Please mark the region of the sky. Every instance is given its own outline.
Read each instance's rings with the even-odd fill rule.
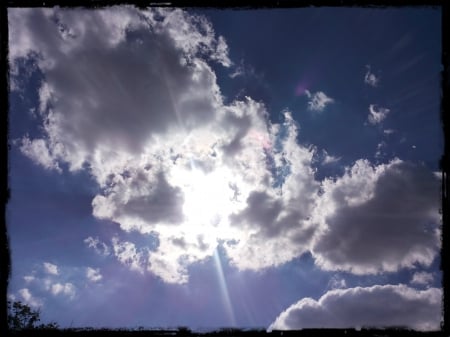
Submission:
[[[60,327],[165,328],[185,326],[195,330],[229,327],[274,329],[391,327],[400,326],[423,331],[440,329],[442,308],[440,257],[441,199],[439,161],[443,152],[443,137],[440,119],[441,23],[440,8],[317,8],[240,10],[157,8],[139,9],[127,6],[98,9],[16,8],[8,9],[10,85],[9,136],[9,185],[12,193],[6,209],[12,264],[8,297],[40,309],[43,321],[56,321]]]

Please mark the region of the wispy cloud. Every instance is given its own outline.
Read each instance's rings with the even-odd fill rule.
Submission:
[[[84,242],[88,247],[94,249],[96,253],[100,255],[107,256],[110,254],[110,249],[106,243],[100,241],[98,238],[89,237],[85,239]]]
[[[331,289],[338,289],[347,288],[347,284],[345,279],[336,275],[334,275],[330,280],[328,283],[328,288]]]
[[[369,85],[373,87],[377,87],[379,83],[380,79],[380,78],[375,75],[375,74],[371,72],[371,66],[369,65],[366,66],[367,70],[367,71],[364,78],[364,82]]]
[[[371,104],[369,107],[369,112],[368,119],[369,123],[373,124],[373,125],[381,123],[387,116],[390,111],[389,109],[377,106],[376,104]]]
[[[334,99],[330,97],[327,96],[324,92],[320,91],[313,93],[312,94],[309,90],[305,90],[305,93],[309,99],[308,104],[308,109],[312,111],[322,112],[326,107],[328,105],[332,103],[334,103]]]
[[[415,272],[412,277],[411,282],[413,284],[423,285],[427,285],[434,281],[434,277],[432,273],[424,272]]]
[[[336,163],[341,160],[341,157],[334,156],[327,154],[329,153],[325,150],[323,150],[323,152],[324,156],[322,160],[322,164],[325,165]]]
[[[29,275],[27,275],[22,278],[26,281],[25,282],[29,283],[35,280],[36,279],[35,276]]]
[[[58,266],[54,264],[48,262],[44,262],[43,264],[45,272],[49,274],[56,275],[58,275]]]
[[[90,267],[87,267],[86,270],[86,276],[90,281],[95,282],[101,281],[103,277],[101,274],[99,269],[95,269]]]

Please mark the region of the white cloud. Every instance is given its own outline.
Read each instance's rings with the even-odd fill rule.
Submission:
[[[384,148],[385,148],[387,144],[386,143],[385,141],[381,141],[381,142],[377,144],[377,149],[375,154],[375,158],[379,159],[383,157],[385,154]]]
[[[377,87],[380,79],[375,74],[371,72],[371,69],[370,65],[366,65],[367,71],[364,78],[364,82],[369,85],[373,87]]]
[[[382,131],[385,133],[383,134],[388,134],[386,135],[392,134],[396,132],[396,130],[390,129],[386,129]]]
[[[97,254],[105,256],[107,256],[110,254],[110,250],[108,246],[103,242],[102,242],[97,238],[89,237],[85,239],[84,242],[89,248],[93,248]]]
[[[338,157],[331,155],[330,156],[326,150],[323,150],[322,163],[322,165],[327,165],[336,163],[341,160],[341,157]]]
[[[32,307],[36,307],[34,308],[40,307],[44,304],[43,303],[41,299],[34,297],[28,288],[23,288],[18,291],[23,301]]]
[[[76,289],[74,285],[71,283],[63,283],[65,284],[59,283],[55,283],[50,286],[50,291],[54,296],[61,294],[65,295],[72,299],[73,299],[76,293]]]
[[[331,289],[336,289],[347,288],[347,284],[344,278],[337,276],[339,275],[334,275],[330,280],[328,283],[328,288]]]
[[[373,124],[373,125],[381,123],[387,116],[390,111],[389,109],[380,107],[372,103],[369,107],[369,112],[368,119],[369,123]]]
[[[44,265],[44,269],[46,273],[54,275],[58,275],[58,266],[54,264],[46,262],[44,262],[43,265]]]
[[[27,136],[22,139],[22,144],[20,148],[23,154],[27,156],[31,159],[37,164],[41,165],[45,168],[50,169],[54,169],[58,172],[62,172],[58,164],[50,152],[45,141],[41,139],[30,140]]]
[[[432,273],[424,272],[415,272],[412,277],[411,282],[413,284],[423,285],[427,285],[434,281],[434,277]]]
[[[145,270],[146,265],[148,262],[147,251],[143,250],[142,251],[138,251],[133,243],[126,241],[120,241],[116,236],[112,240],[113,251],[119,262],[127,266],[132,270],[137,271],[141,273]]]
[[[30,275],[27,275],[23,277],[26,283],[29,283],[35,280],[36,278],[34,276]]]
[[[430,265],[440,248],[439,227],[440,223],[439,208],[440,184],[435,175],[424,167],[397,160],[374,167],[367,161],[360,160],[341,177],[336,180],[326,179],[323,184],[323,193],[315,210],[314,220],[320,228],[312,249],[317,264],[326,270],[346,270],[356,274],[368,274],[386,271],[395,271],[403,267],[412,268],[415,264]]]
[[[308,104],[308,109],[312,111],[322,112],[325,108],[328,105],[334,102],[334,99],[331,98],[327,96],[324,92],[320,91],[313,93],[312,94],[309,90],[305,90],[305,93],[309,99]]]
[[[41,56],[36,60],[45,77],[40,89],[40,113],[44,120],[45,137],[32,140],[24,137],[23,143],[37,144],[47,150],[45,160],[39,162],[43,167],[50,168],[59,163],[67,163],[71,171],[88,170],[101,189],[92,202],[94,216],[116,222],[126,231],[136,230],[142,233],[155,233],[160,244],[155,250],[139,249],[132,243],[115,238],[112,242],[113,255],[122,263],[132,269],[142,272],[149,270],[168,282],[186,282],[188,265],[212,255],[219,241],[238,244],[224,244],[232,263],[241,268],[263,268],[284,263],[307,250],[313,231],[307,220],[318,187],[310,164],[313,151],[296,144],[297,129],[289,113],[285,114],[285,125],[270,124],[265,106],[248,98],[224,106],[214,71],[207,62],[214,61],[230,66],[225,38],[216,38],[211,25],[204,17],[191,15],[180,10],[153,9],[142,11],[128,7],[100,10],[71,10],[57,9],[9,10],[11,19],[10,62],[14,65],[18,57],[24,57],[33,52]],[[109,255],[109,246],[89,236],[84,242],[99,254]],[[320,110],[331,100],[318,92],[313,100]],[[271,207],[266,218],[260,217],[260,200]],[[35,151],[24,151],[32,160]],[[274,145],[282,137],[281,146]]]
[[[89,267],[87,267],[86,270],[86,276],[89,280],[93,282],[97,282],[101,280],[103,277],[101,274],[99,269],[98,268],[96,269]]]
[[[359,287],[355,288],[331,290],[326,293],[318,300],[310,298],[304,298],[291,306],[279,315],[269,328],[269,330],[289,330],[309,328],[355,328],[370,327],[375,328],[398,327],[406,327],[411,329],[423,331],[440,330],[440,325],[442,318],[442,290],[434,288],[421,291],[402,285],[377,285],[365,288]]]

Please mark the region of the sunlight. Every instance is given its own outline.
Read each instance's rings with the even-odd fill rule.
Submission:
[[[219,168],[209,173],[205,173],[201,170],[196,168],[173,170],[173,180],[176,185],[182,188],[185,197],[183,208],[183,212],[185,216],[185,223],[191,233],[202,234],[211,239],[223,239],[234,238],[238,234],[238,230],[230,226],[228,219],[228,215],[242,207],[242,200],[237,200],[236,195],[236,191],[231,183],[233,181],[231,172],[225,168]]]
[[[204,174],[202,171],[194,169],[191,173],[190,186],[184,190],[185,194],[185,202],[183,207],[183,211],[191,228],[197,228],[201,233],[212,237],[225,239],[235,237],[236,233],[235,229],[231,228],[228,222],[228,216],[236,206],[236,202],[233,198],[234,192],[229,185],[229,181],[227,173],[224,169],[219,169],[209,174]]]
[[[231,326],[236,326],[236,320],[233,308],[229,294],[228,287],[223,271],[221,260],[219,254],[217,247],[214,251],[214,260],[218,278],[219,278],[220,287],[221,291],[221,295],[224,306],[231,324]]]
[[[199,225],[210,226],[217,226],[219,223],[223,214],[227,214],[232,206],[231,201],[234,193],[228,185],[225,173],[221,170],[217,170],[209,174],[204,174],[202,171],[194,169],[190,175],[190,186],[185,189],[185,202],[183,210],[189,221]]]

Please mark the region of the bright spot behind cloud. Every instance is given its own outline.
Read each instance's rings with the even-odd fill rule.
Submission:
[[[20,21],[21,25],[11,24],[11,68],[20,57],[34,57],[44,77],[40,89],[40,114],[45,135],[42,139],[23,136],[21,150],[26,156],[46,169],[59,171],[60,163],[67,163],[70,171],[87,170],[98,183],[99,192],[92,201],[94,217],[118,222],[123,230],[156,234],[160,245],[154,250],[138,249],[134,243],[112,238],[112,254],[123,264],[138,272],[150,271],[168,282],[184,283],[188,279],[187,268],[190,264],[212,256],[218,244],[223,243],[232,264],[243,269],[258,269],[285,263],[307,250],[313,231],[307,220],[318,188],[311,166],[312,152],[297,143],[297,128],[288,111],[283,125],[270,123],[265,106],[248,98],[225,105],[216,82],[216,76],[208,62],[217,62],[225,66],[230,66],[225,39],[215,36],[211,24],[202,17],[190,15],[180,10],[166,10],[154,9],[141,11],[128,7],[99,10],[19,9],[10,11],[11,22]],[[85,243],[102,255],[109,255],[110,247],[94,238],[87,237]],[[312,99],[320,110],[332,101],[319,91]],[[38,33],[45,28],[46,35]]]

